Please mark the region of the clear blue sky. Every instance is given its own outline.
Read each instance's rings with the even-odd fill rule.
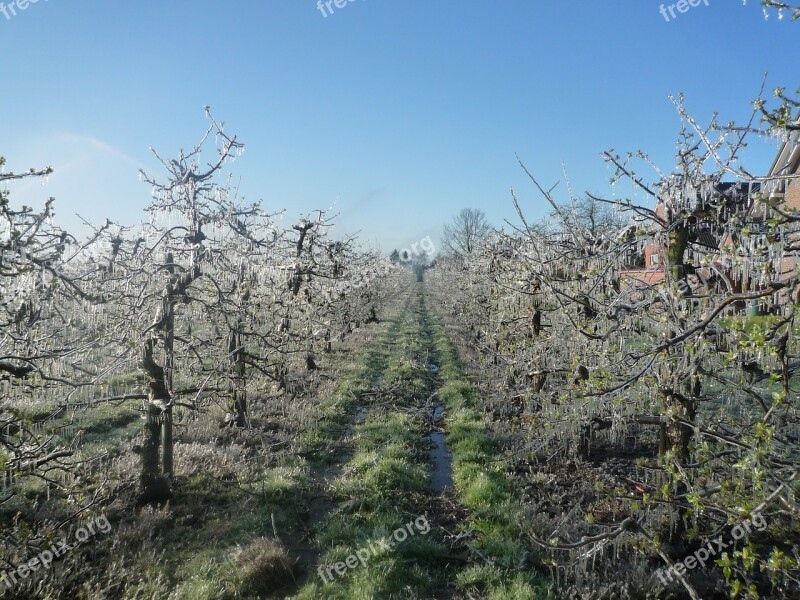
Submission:
[[[100,222],[107,216],[128,223],[139,221],[150,191],[138,178],[139,165],[157,171],[147,149],[152,146],[168,157],[196,142],[206,125],[204,105],[247,145],[246,152],[232,167],[248,200],[263,199],[268,209],[286,208],[288,217],[337,204],[341,233],[359,231],[386,251],[441,232],[441,225],[463,207],[483,208],[494,225],[514,217],[508,188],[514,186],[531,219],[547,210],[515,162],[516,151],[545,185],[562,179],[562,160],[567,166],[573,188],[611,196],[609,173],[598,154],[605,149],[649,151],[663,169],[670,170],[679,121],[666,96],[684,91],[689,109],[702,121],[718,110],[724,120],[745,118],[767,70],[769,87],[797,88],[800,24],[772,17],[765,22],[758,0],[710,0],[667,22],[659,12],[660,2],[648,0],[501,0],[355,0],[324,18],[314,0],[162,1],[40,0],[8,19],[0,13],[0,51],[3,87],[0,103],[0,151],[14,171],[50,164],[57,170],[44,187],[37,183],[13,187],[14,199],[38,205],[53,194],[62,225],[75,225],[75,212]],[[764,170],[775,154],[776,144],[757,143],[747,151],[751,167]]]

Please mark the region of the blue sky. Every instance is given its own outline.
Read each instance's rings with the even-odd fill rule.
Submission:
[[[148,150],[151,145],[168,157],[196,142],[206,126],[204,105],[246,144],[246,152],[232,167],[243,197],[262,200],[269,210],[287,209],[287,218],[336,204],[340,234],[357,232],[386,251],[441,232],[442,225],[463,207],[483,208],[494,225],[515,219],[509,191],[513,185],[530,219],[544,214],[546,207],[515,161],[516,152],[547,187],[562,179],[557,195],[566,198],[561,163],[566,165],[573,189],[611,196],[610,174],[598,154],[605,149],[648,151],[663,169],[670,170],[680,122],[667,96],[684,91],[691,112],[704,122],[716,110],[725,120],[746,118],[765,71],[769,71],[768,87],[797,88],[800,25],[773,17],[765,21],[757,0],[710,0],[667,22],[659,11],[660,1],[632,0],[558,2],[541,0],[355,0],[324,18],[314,0],[275,0],[136,2],[40,0],[7,19],[0,12],[0,45],[4,90],[0,98],[0,151],[14,171],[50,164],[57,170],[44,186],[32,182],[11,188],[15,201],[36,205],[55,195],[59,222],[77,228],[77,214],[101,223],[106,216],[128,224],[140,221],[150,188],[138,180],[138,167],[159,173]],[[775,143],[756,142],[745,155],[754,171],[765,170],[776,152]]]

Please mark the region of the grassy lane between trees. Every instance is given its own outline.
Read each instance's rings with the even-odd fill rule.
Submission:
[[[346,386],[359,398],[358,421],[347,440],[354,450],[331,487],[336,507],[321,524],[315,541],[321,553],[320,562],[295,597],[300,599],[323,598],[371,599],[376,598],[547,598],[547,581],[536,576],[528,565],[529,550],[521,538],[521,512],[507,463],[500,457],[500,447],[484,422],[476,395],[465,377],[453,345],[448,340],[440,320],[430,306],[423,285],[413,287],[401,313],[367,355],[366,371],[374,378],[368,390],[363,384]],[[451,454],[455,487],[440,497],[430,490],[430,425],[437,408],[444,410],[447,447]],[[341,415],[353,413],[353,405],[334,415],[341,424]]]
[[[410,597],[423,593],[428,597],[433,590],[444,586],[447,567],[440,558],[444,552],[427,511],[428,467],[426,463],[429,448],[426,406],[433,388],[430,366],[430,338],[423,326],[419,294],[415,289],[408,296],[399,315],[367,356],[367,365],[383,367],[367,388],[360,388],[359,422],[349,435],[353,453],[332,485],[332,494],[337,504],[320,529],[316,542],[322,553],[319,566],[299,592],[296,598],[387,598]]]
[[[508,462],[502,458],[502,450],[496,438],[487,426],[480,405],[480,400],[466,377],[455,347],[448,338],[443,323],[433,309],[426,309],[433,336],[434,349],[440,364],[439,376],[441,381],[438,396],[445,409],[447,433],[446,443],[451,454],[457,500],[466,511],[466,520],[460,525],[463,532],[470,532],[468,545],[473,557],[483,558],[460,570],[457,576],[458,588],[484,598],[501,599],[547,598],[549,580],[532,570],[534,550],[523,540],[522,525],[524,518]]]

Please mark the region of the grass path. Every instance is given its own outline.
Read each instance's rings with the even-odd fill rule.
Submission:
[[[390,599],[395,598],[547,598],[544,585],[526,565],[528,549],[521,540],[520,523],[521,515],[507,465],[498,455],[499,447],[485,423],[476,398],[438,317],[430,306],[422,284],[411,288],[399,314],[365,354],[363,369],[355,377],[340,383],[323,420],[307,436],[306,444],[315,450],[315,472],[334,476],[324,479],[331,510],[314,526],[319,559],[292,598]],[[449,469],[450,465],[431,463],[431,434],[442,415],[455,486],[440,493],[431,487],[432,469]]]

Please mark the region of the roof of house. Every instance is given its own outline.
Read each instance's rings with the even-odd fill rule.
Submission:
[[[787,175],[797,173],[800,166],[800,131],[793,131],[787,138],[782,145],[769,172],[770,176],[774,176]]]
[[[697,244],[712,249],[719,249],[719,240],[713,234],[709,229],[705,228],[697,232],[695,237],[692,241]]]

